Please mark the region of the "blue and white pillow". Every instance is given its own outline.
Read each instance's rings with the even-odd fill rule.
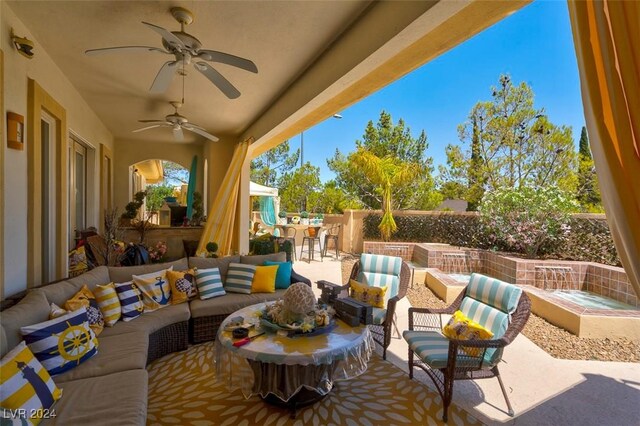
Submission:
[[[60,374],[73,368],[90,358],[97,353],[98,342],[95,334],[89,325],[86,309],[84,307],[51,320],[21,328],[21,332],[29,348],[51,375]]]
[[[196,285],[198,289],[198,293],[201,300],[204,300],[225,295],[226,293],[224,289],[222,280],[219,268],[211,268],[207,269],[197,269],[195,274],[196,278]]]
[[[227,292],[246,294],[251,294],[252,284],[256,269],[256,265],[236,263],[230,263],[228,269],[226,281],[224,287]]]
[[[144,310],[144,306],[141,292],[134,283],[131,281],[123,283],[115,283],[115,290],[120,301],[122,312],[122,319],[126,322],[130,321],[141,315]]]

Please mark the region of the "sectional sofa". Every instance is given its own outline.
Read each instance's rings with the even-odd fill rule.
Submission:
[[[133,321],[125,322],[119,321],[112,327],[106,327],[98,337],[99,345],[97,354],[78,366],[64,373],[53,376],[54,383],[63,390],[63,396],[55,405],[56,418],[44,420],[41,424],[142,425],[146,423],[148,375],[145,367],[152,361],[169,353],[186,349],[190,341],[196,343],[214,339],[221,321],[233,311],[252,304],[281,298],[285,290],[278,290],[274,293],[239,294],[233,293],[207,300],[195,299],[187,303],[168,306],[150,313],[144,313]],[[17,304],[0,313],[0,358],[19,344],[22,339],[19,328],[48,320],[51,302],[61,306],[86,284],[92,290],[99,284],[130,281],[133,275],[140,275],[168,268],[172,265],[174,270],[185,270],[195,267],[200,269],[218,267],[224,282],[229,264],[233,262],[262,265],[264,261],[286,261],[285,252],[261,256],[232,256],[214,259],[190,257],[167,263],[128,267],[99,267],[77,277],[32,290]],[[293,272],[291,282],[304,282],[310,285],[310,281]]]

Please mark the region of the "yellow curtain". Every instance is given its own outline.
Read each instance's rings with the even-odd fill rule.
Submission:
[[[216,242],[218,245],[218,255],[229,255],[231,252],[231,248],[238,196],[240,185],[240,179],[242,166],[247,157],[247,153],[251,140],[246,140],[236,146],[231,163],[220,188],[215,197],[196,252],[199,257],[206,253],[206,245],[210,242]]]
[[[626,272],[638,296],[640,296],[640,1],[597,1],[569,0],[568,4],[580,75],[584,109],[591,147],[598,176],[607,218],[615,244]]]

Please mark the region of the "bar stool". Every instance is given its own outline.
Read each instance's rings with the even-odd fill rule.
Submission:
[[[322,262],[323,257],[322,252],[322,246],[319,234],[321,227],[310,227],[304,230],[304,235],[302,243],[301,252],[301,261],[305,250],[305,244],[308,244],[307,255],[309,264],[311,260],[315,260],[315,245],[317,241]]]
[[[339,235],[341,224],[335,224],[328,229],[325,234],[324,239],[324,252],[323,256],[327,258],[328,242],[332,240],[335,248],[336,259],[339,259],[339,254],[338,245]]]
[[[291,242],[292,248],[292,252],[294,261],[298,260],[297,259],[296,248],[296,235],[297,231],[295,227],[291,226],[277,226],[283,230],[283,234],[282,237],[286,240]]]

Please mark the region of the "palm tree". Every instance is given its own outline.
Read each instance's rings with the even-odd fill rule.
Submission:
[[[377,186],[377,190],[382,197],[382,206],[383,214],[381,222],[379,226],[381,236],[384,241],[389,241],[393,233],[398,229],[392,214],[392,188],[398,186],[407,184],[414,180],[421,171],[418,164],[403,161],[395,157],[389,156],[379,157],[364,148],[360,147],[350,156],[350,160],[359,167],[370,181]]]

